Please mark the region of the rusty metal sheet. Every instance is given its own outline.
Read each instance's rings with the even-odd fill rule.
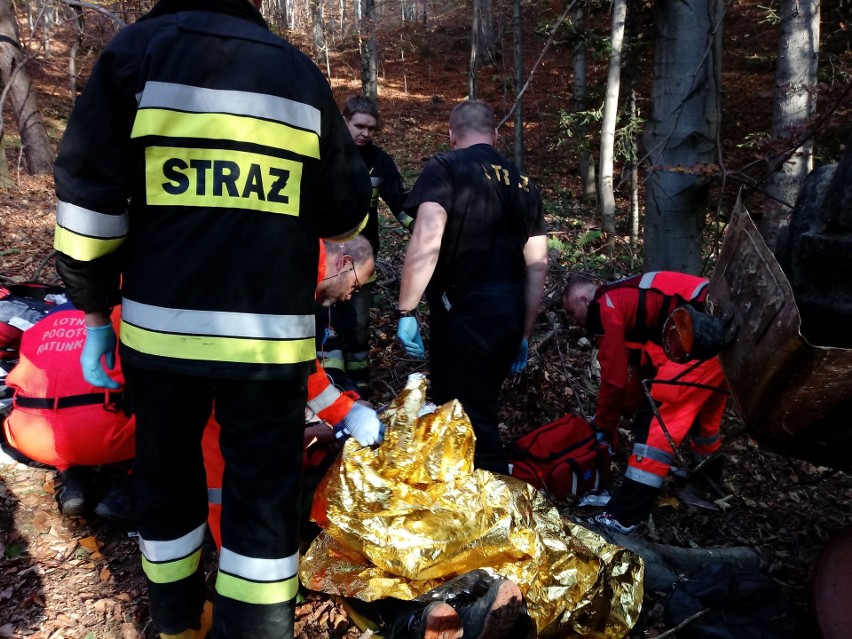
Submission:
[[[801,319],[790,284],[744,207],[738,201],[708,291],[708,312],[723,323],[726,344],[719,356],[736,404],[747,426],[756,439],[766,441],[772,446],[816,463],[842,468],[850,468],[849,448],[839,444],[852,442],[852,349],[812,346],[801,333]]]

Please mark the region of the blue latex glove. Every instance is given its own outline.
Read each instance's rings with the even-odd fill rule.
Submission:
[[[415,317],[402,317],[399,321],[397,336],[400,342],[408,354],[413,357],[421,359],[425,357],[425,348],[420,334],[419,323]]]
[[[375,410],[360,403],[356,402],[347,414],[335,428],[340,439],[340,432],[353,437],[363,446],[371,446],[380,443],[384,437],[385,426],[378,418]]]
[[[110,389],[118,389],[120,384],[108,376],[101,362],[102,357],[107,369],[112,370],[115,366],[115,354],[117,343],[116,336],[111,323],[106,325],[97,327],[86,327],[86,338],[80,359],[84,379],[91,384],[98,387]]]
[[[512,363],[510,371],[512,375],[516,375],[522,372],[526,368],[528,359],[528,339],[523,337],[520,348],[513,363]]]

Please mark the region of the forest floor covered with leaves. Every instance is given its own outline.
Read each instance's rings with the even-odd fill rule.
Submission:
[[[57,511],[55,470],[0,460],[0,637],[31,637],[35,639],[151,639],[157,635],[150,620],[134,531],[95,516],[67,519]],[[818,556],[831,537],[852,523],[852,478],[845,474],[763,451],[753,443],[732,410],[724,422],[725,445],[724,497],[708,494],[702,486],[674,478],[667,484],[644,536],[650,540],[683,548],[749,546],[760,554],[763,570],[780,586],[785,597],[806,622],[803,638],[816,637],[810,589]],[[559,144],[558,117],[561,95],[570,90],[570,47],[555,47],[543,60],[525,97],[527,168],[545,193],[550,234],[559,241],[552,250],[546,293],[532,341],[529,367],[523,374],[507,381],[502,395],[501,426],[507,442],[570,411],[589,414],[596,398],[592,351],[582,342],[583,331],[571,325],[560,308],[559,291],[568,268],[593,266],[608,276],[621,276],[641,269],[641,260],[623,233],[610,249],[600,242],[594,206],[581,202],[575,161],[568,145]],[[393,155],[410,184],[428,157],[445,147],[449,107],[465,97],[469,39],[466,21],[455,16],[425,29],[387,33],[382,51],[380,105],[385,126],[377,142]],[[774,30],[761,23],[757,1],[734,3],[725,54],[724,142],[731,163],[746,166],[753,151],[741,144],[759,121],[768,130],[772,91],[771,58],[775,51]],[[0,193],[0,283],[30,280],[58,283],[51,255],[55,200],[51,178],[18,172],[18,149],[6,148],[15,185]],[[378,266],[370,361],[373,374],[371,402],[384,405],[402,389],[408,373],[428,371],[424,363],[410,360],[396,343],[392,309],[407,237],[382,210],[382,254]],[[70,108],[61,38],[49,58],[34,60],[28,68],[37,89],[43,115],[58,141]],[[297,610],[297,635],[306,639],[355,638],[362,635],[338,605],[322,595],[311,595]],[[332,83],[339,102],[360,89],[355,41],[332,56]],[[482,96],[503,114],[511,104],[503,82],[511,56],[503,56],[481,72]],[[669,628],[664,618],[665,594],[647,593],[641,618],[629,638],[655,637]],[[545,40],[531,19],[526,48],[531,67]],[[83,67],[89,67],[105,34],[93,28],[84,47]],[[568,517],[595,513],[570,503],[558,504]],[[593,60],[589,80],[601,81],[606,60]],[[615,463],[623,469],[630,440],[625,436]],[[15,124],[4,110],[7,141],[15,139]],[[106,470],[98,476],[101,490],[115,477]],[[553,20],[562,8],[553,8],[537,21]],[[511,157],[509,133],[503,139],[504,150]],[[211,578],[216,564],[207,559]]]

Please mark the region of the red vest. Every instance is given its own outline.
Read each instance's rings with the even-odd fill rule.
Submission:
[[[55,312],[40,320],[23,334],[20,349],[20,361],[7,376],[7,384],[15,390],[13,408],[5,423],[6,435],[10,444],[33,460],[64,470],[71,465],[98,465],[112,463],[132,458],[135,453],[135,422],[118,405],[122,391],[110,391],[90,385],[83,377],[79,361],[85,338],[84,313],[72,309]],[[117,358],[116,368],[108,374],[123,386],[124,378]],[[117,326],[120,308],[113,312],[113,324]]]

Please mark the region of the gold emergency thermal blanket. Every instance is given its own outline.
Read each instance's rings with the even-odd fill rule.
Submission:
[[[418,417],[425,402],[425,378],[413,375],[405,388],[381,416],[387,427],[385,441],[376,448],[360,447],[352,437],[316,492],[312,516],[324,530],[300,561],[301,582],[310,589],[368,601],[389,597],[411,600],[454,576],[485,567],[518,583],[541,636],[606,638],[623,638],[637,621],[643,597],[643,564],[640,557],[561,517],[556,510],[536,489],[511,477],[473,469],[474,432],[459,402],[451,401],[429,414]]]

